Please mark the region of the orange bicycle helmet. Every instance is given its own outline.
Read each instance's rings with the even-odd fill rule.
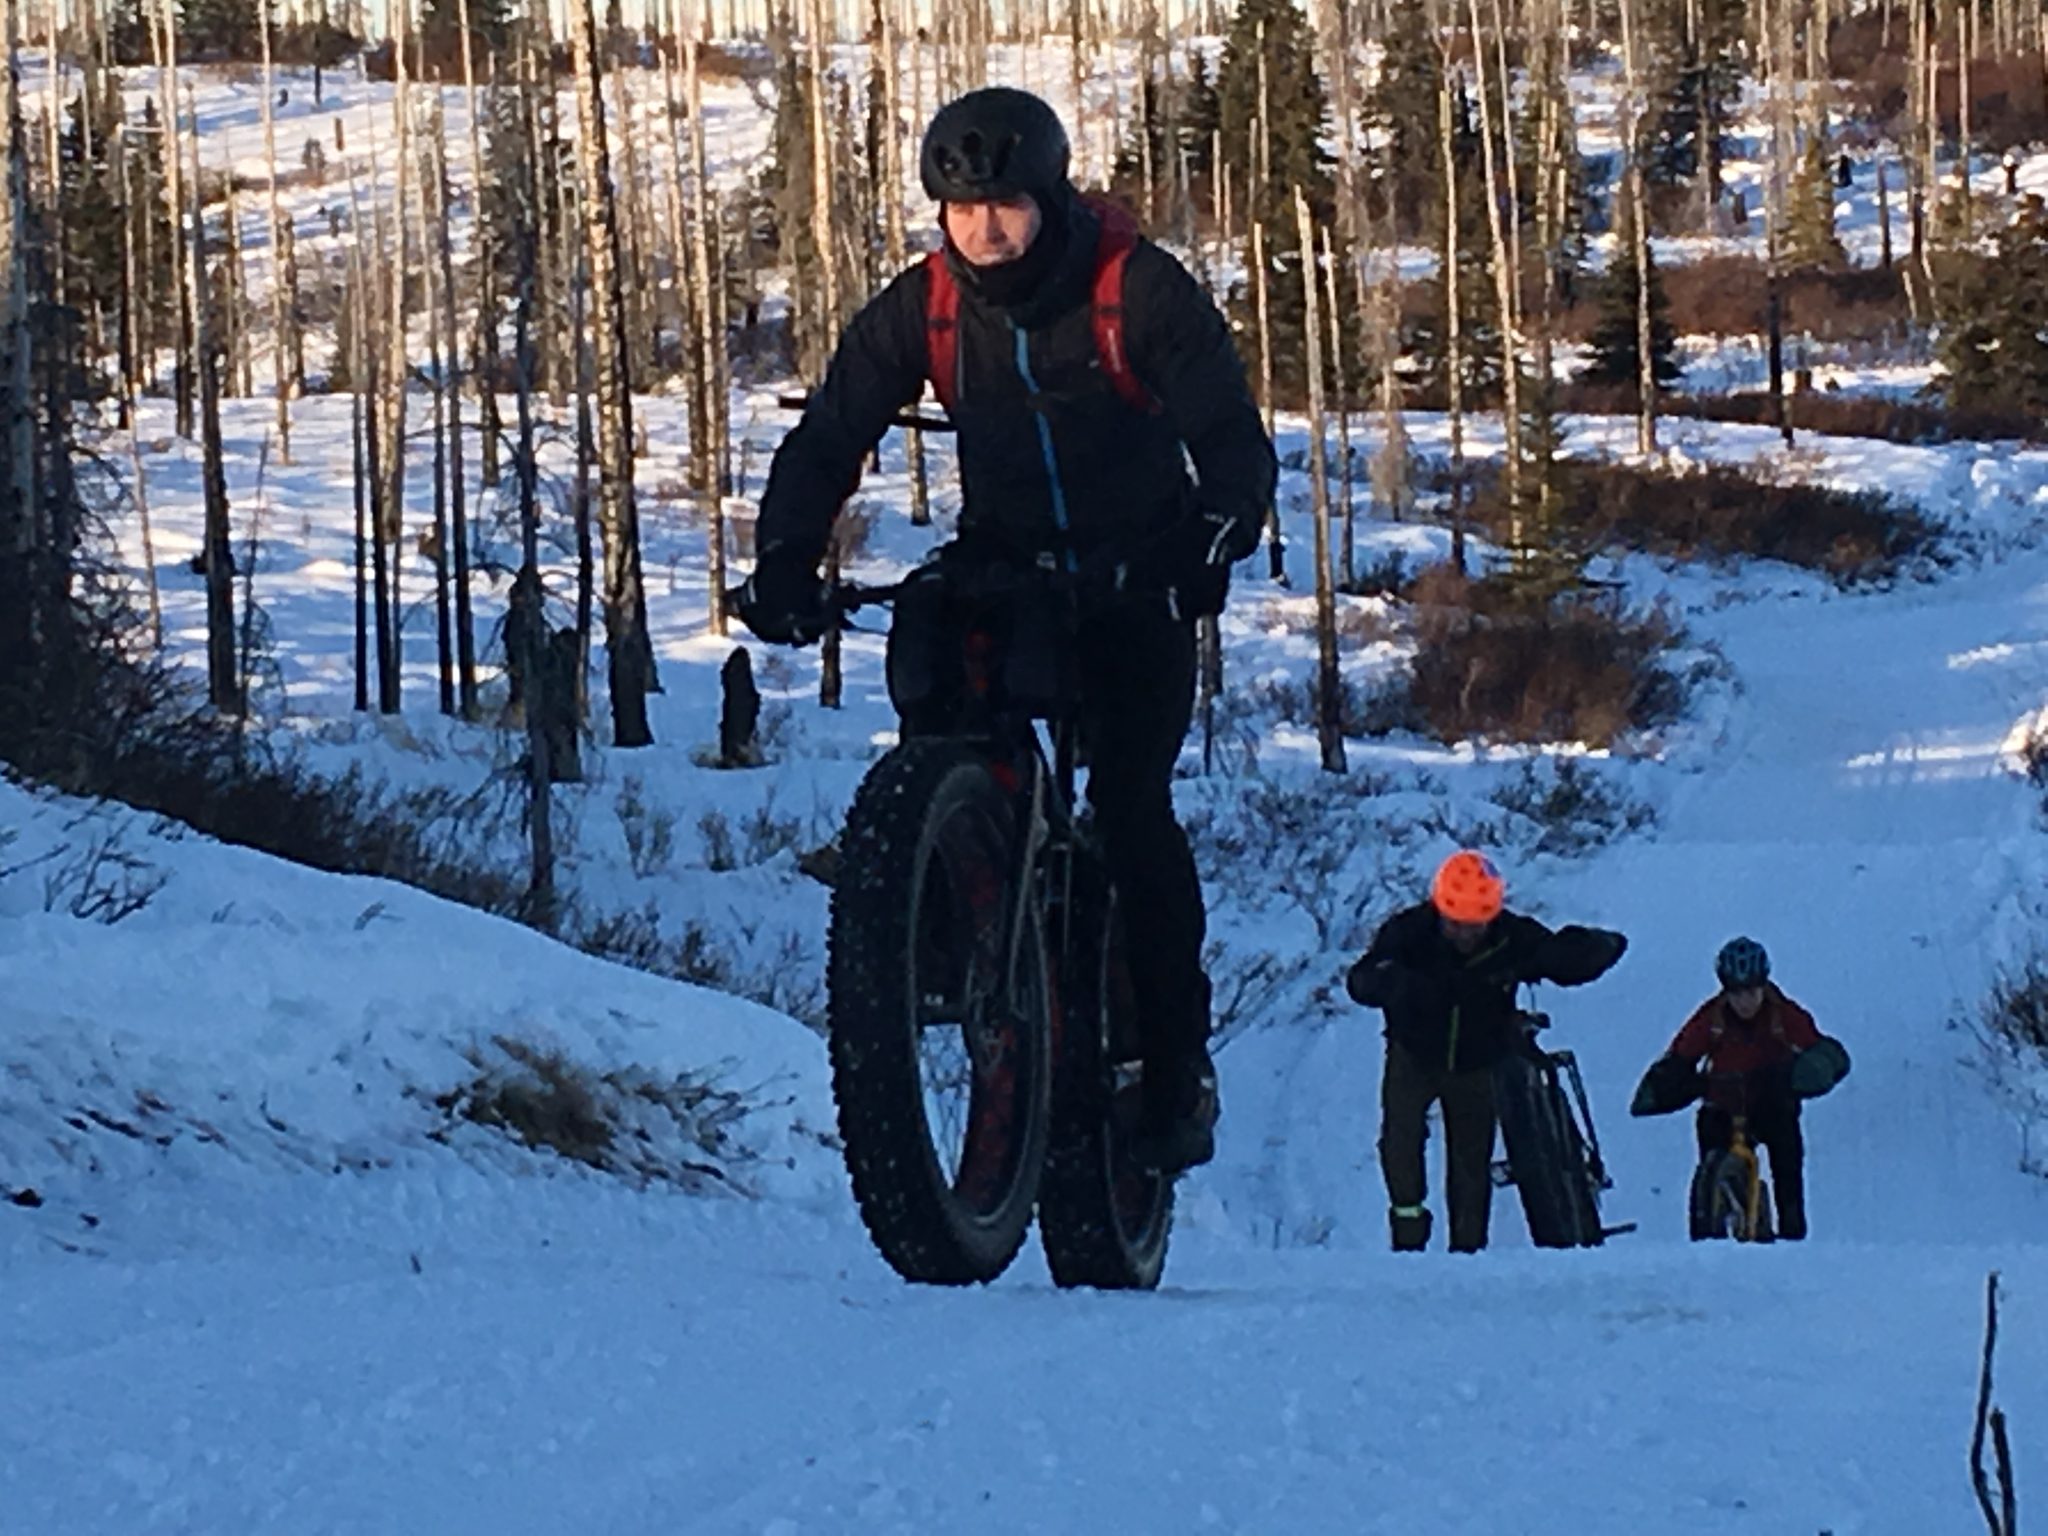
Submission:
[[[1431,887],[1431,901],[1439,913],[1450,922],[1472,924],[1489,923],[1502,911],[1504,900],[1504,880],[1490,859],[1478,851],[1462,850],[1447,858],[1436,873]]]

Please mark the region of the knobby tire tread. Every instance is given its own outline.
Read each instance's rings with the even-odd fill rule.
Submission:
[[[915,891],[926,824],[941,794],[986,793],[994,804],[1002,799],[984,760],[962,742],[914,741],[895,748],[867,774],[848,813],[831,907],[828,989],[833,1090],[852,1189],[864,1223],[884,1258],[908,1280],[967,1285],[992,1280],[1012,1261],[1029,1228],[1049,1116],[1050,1044],[1042,1016],[1035,1030],[1019,1031],[1039,1088],[1022,1129],[1027,1148],[995,1221],[963,1221],[929,1141],[915,1028],[907,1010]],[[962,774],[980,776],[986,789],[949,781]]]
[[[1495,1099],[1505,1152],[1532,1241],[1539,1247],[1562,1248],[1600,1245],[1603,1236],[1584,1145],[1571,1117],[1562,1087],[1533,1062],[1519,1055],[1507,1058],[1494,1070]]]

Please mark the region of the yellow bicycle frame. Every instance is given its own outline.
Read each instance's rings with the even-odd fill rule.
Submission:
[[[1730,1152],[1742,1165],[1744,1172],[1743,1228],[1738,1235],[1742,1241],[1754,1241],[1758,1234],[1762,1213],[1762,1188],[1760,1160],[1747,1135],[1745,1115],[1737,1114],[1733,1118]]]

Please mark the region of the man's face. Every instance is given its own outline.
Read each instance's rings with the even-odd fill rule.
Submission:
[[[1015,261],[1026,253],[1042,228],[1042,214],[1034,198],[1022,193],[1007,199],[976,202],[948,202],[942,206],[945,230],[955,248],[969,264],[977,268],[994,267]]]
[[[1764,998],[1764,990],[1761,985],[1728,990],[1726,994],[1729,1005],[1738,1016],[1745,1020],[1753,1019],[1761,1008]]]
[[[1479,948],[1491,924],[1457,922],[1447,918],[1441,918],[1441,927],[1447,941],[1461,954],[1471,955]]]

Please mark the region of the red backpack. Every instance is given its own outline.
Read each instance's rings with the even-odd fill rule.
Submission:
[[[1098,355],[1106,374],[1122,399],[1143,414],[1156,414],[1161,408],[1132,371],[1124,339],[1122,295],[1125,266],[1139,236],[1133,217],[1119,205],[1090,196],[1082,201],[1100,219],[1091,296],[1092,323]],[[927,256],[928,289],[926,319],[928,357],[927,373],[940,402],[951,413],[957,401],[959,288],[940,249]]]

